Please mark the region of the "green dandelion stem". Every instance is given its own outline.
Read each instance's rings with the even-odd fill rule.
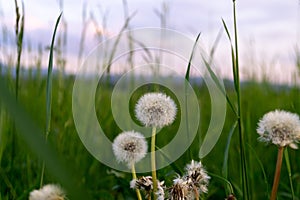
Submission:
[[[134,162],[132,165],[132,173],[133,179],[137,180],[137,178],[135,168]],[[142,200],[142,199],[139,189],[136,189],[136,193],[138,198],[138,200]]]
[[[274,178],[270,200],[276,200],[277,192],[278,187],[280,178],[281,169],[283,157],[284,147],[279,147],[278,149],[278,153],[276,167]]]
[[[156,195],[155,194],[157,190],[157,182],[156,171],[156,167],[155,150],[155,141],[156,131],[156,127],[153,127],[152,129],[151,146],[151,162],[152,176],[153,186],[154,200],[156,199]]]

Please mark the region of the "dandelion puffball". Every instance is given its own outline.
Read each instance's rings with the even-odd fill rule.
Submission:
[[[138,101],[135,107],[135,114],[137,118],[144,126],[149,127],[156,127],[160,128],[171,124],[175,119],[177,111],[176,105],[174,101],[168,96],[162,93],[148,93],[144,95],[138,100]]]
[[[148,149],[147,143],[144,136],[141,134],[137,132],[131,131],[127,131],[119,134],[115,139],[112,146],[113,147],[113,151],[115,155],[118,162],[123,162],[127,163],[128,167],[131,168],[133,163],[134,164],[139,161],[143,158],[144,158],[147,152],[147,147]]]
[[[64,200],[65,198],[65,194],[61,187],[53,184],[49,184],[44,186],[40,189],[38,190],[35,190],[30,193],[29,200]]]
[[[276,110],[265,114],[260,120],[258,124],[257,133],[260,135],[258,139],[263,142],[270,143],[272,143],[280,147],[284,147],[288,145],[292,148],[297,148],[297,147],[296,143],[299,141],[300,137],[300,120],[298,115],[296,114],[281,110]]]

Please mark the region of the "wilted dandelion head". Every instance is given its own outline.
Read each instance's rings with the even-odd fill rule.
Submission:
[[[115,155],[118,162],[123,162],[127,163],[128,167],[131,168],[132,164],[136,163],[142,159],[143,158],[144,158],[147,152],[147,143],[144,136],[141,134],[137,132],[131,131],[127,131],[118,135],[115,139],[112,146],[113,146],[113,151]]]
[[[137,179],[133,179],[130,183],[130,188],[134,189],[138,189],[148,191],[148,192],[152,190],[153,189],[153,185],[152,178],[151,176],[142,176],[141,178]]]
[[[187,199],[189,192],[189,186],[186,180],[181,179],[183,178],[178,177],[177,178],[173,180],[173,186],[170,188],[169,197],[170,200],[183,200]]]
[[[186,170],[186,174],[185,179],[187,180],[188,184],[190,184],[196,187],[197,188],[199,193],[207,193],[208,191],[208,186],[210,177],[207,173],[201,162],[199,162],[192,160],[190,164],[187,164],[185,170]]]
[[[142,176],[142,177],[138,179],[134,179],[131,181],[130,182],[130,188],[135,189],[143,190],[147,192],[147,194],[146,198],[150,196],[147,196],[150,194],[153,189],[153,181],[151,176]],[[161,181],[157,180],[157,191],[155,194],[157,198],[157,200],[164,200],[165,195],[164,190],[164,181]]]
[[[156,183],[158,183],[157,186],[157,192],[155,193],[156,197],[157,200],[164,200],[165,198],[164,185],[164,181],[161,182],[159,181]]]
[[[158,127],[160,128],[168,125],[172,123],[175,119],[175,118],[177,111],[176,105],[174,101],[168,96],[162,93],[148,93],[144,95],[143,95],[138,101],[135,107],[135,113],[137,118],[141,123],[147,127]]]
[[[263,142],[270,143],[272,143],[278,146],[283,147],[287,146],[288,145],[292,148],[297,148],[297,147],[296,143],[299,141],[300,137],[300,120],[298,115],[296,114],[281,110],[276,110],[265,114],[259,122],[258,125],[257,131],[260,136],[258,139]]]
[[[64,200],[65,198],[65,193],[60,186],[58,186],[53,184],[49,184],[42,187],[42,188],[38,190],[34,190],[30,193],[29,200]]]

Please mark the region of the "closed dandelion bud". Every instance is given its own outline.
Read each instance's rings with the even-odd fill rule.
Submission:
[[[120,134],[116,137],[113,143],[112,148],[113,146],[113,151],[115,155],[118,162],[125,162],[129,168],[131,168],[133,164],[137,163],[139,161],[143,158],[144,158],[147,152],[147,143],[144,136],[141,134],[137,132],[132,131],[128,131]]]
[[[174,101],[168,96],[162,93],[146,93],[148,94],[143,95],[138,101],[135,107],[135,114],[137,118],[144,126],[149,127],[156,127],[161,128],[165,126],[170,125],[175,119],[175,118],[177,111],[176,105]]]
[[[67,197],[65,197],[65,192],[60,188],[62,187],[53,184],[49,184],[44,186],[40,189],[38,190],[35,190],[30,193],[29,200],[63,200]]]
[[[260,120],[258,124],[257,133],[260,135],[258,139],[260,141],[268,143],[272,143],[280,147],[290,146],[290,147],[295,149],[297,148],[297,144],[295,143],[298,143],[300,138],[300,120],[298,115],[296,114],[281,110],[275,110],[264,115]]]

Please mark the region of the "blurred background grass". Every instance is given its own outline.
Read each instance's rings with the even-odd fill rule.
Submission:
[[[72,116],[72,89],[74,77],[70,75],[59,76],[56,72],[53,78],[52,118],[51,133],[49,137],[49,143],[63,159],[72,166],[78,177],[76,183],[87,188],[93,199],[127,199],[131,196],[135,198],[135,193],[129,189],[130,174],[121,173],[123,178],[116,176],[113,170],[103,165],[90,155],[82,144],[76,132]],[[273,85],[269,83],[259,83],[250,81],[242,83],[244,127],[246,139],[246,149],[252,199],[266,199],[268,194],[266,189],[271,187],[276,160],[277,147],[268,147],[257,141],[256,126],[259,119],[265,112],[276,109],[285,109],[299,114],[300,108],[300,93],[298,87],[278,85]],[[29,191],[39,186],[41,162],[31,150],[25,145],[22,138],[16,137],[15,151],[12,147],[12,134],[16,131],[11,117],[2,105],[0,123],[1,144],[0,159],[1,163],[0,182],[1,199],[27,199]],[[27,72],[20,81],[22,89],[19,94],[19,102],[39,127],[44,127],[45,117],[45,98],[46,94],[45,84],[46,76],[30,76]],[[228,108],[225,125],[221,137],[211,153],[202,160],[209,172],[222,176],[222,168],[225,148],[230,130],[235,120],[233,113]],[[96,104],[99,108],[98,112],[99,122],[111,140],[121,131],[115,123],[111,113],[110,104],[111,87],[103,87],[97,93]],[[204,136],[210,121],[210,97],[206,86],[201,84],[192,84],[198,96],[201,112],[201,120],[198,135],[190,148],[194,159],[197,159],[199,151],[199,142]],[[241,196],[239,164],[238,135],[234,132],[230,145],[228,167],[228,180],[233,184],[236,195]],[[300,160],[299,153],[295,150],[289,150],[296,197],[300,195]],[[212,177],[206,199],[222,199],[226,196],[224,183],[217,178]],[[280,199],[290,198],[290,189],[287,171],[284,164],[279,190]],[[159,171],[158,176],[170,184],[176,173],[181,173],[173,165]],[[158,146],[164,145],[172,138],[172,134],[164,134],[164,132],[171,133],[172,129],[176,131],[178,120],[172,126],[164,129],[157,137]],[[187,151],[174,164],[181,170],[189,161]],[[56,182],[55,178],[48,172],[46,165],[45,183]],[[227,92],[229,96],[234,95],[231,81],[226,81]],[[259,162],[263,164],[267,180],[267,185]],[[2,78],[12,82],[13,78],[8,75],[2,75]],[[143,89],[141,93],[148,91],[148,87]]]

